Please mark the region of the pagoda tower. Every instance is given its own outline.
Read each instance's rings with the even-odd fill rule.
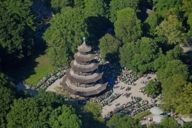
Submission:
[[[103,74],[103,73],[98,72],[98,67],[99,65],[98,58],[97,54],[94,53],[91,47],[87,45],[84,37],[84,40],[82,44],[77,48],[78,52],[74,55],[74,59],[71,63],[70,65],[71,67],[67,72],[61,84],[62,84],[64,88],[68,90],[70,92],[76,95],[82,96],[84,97],[97,95],[106,89],[107,85],[107,83],[104,83],[102,78]]]

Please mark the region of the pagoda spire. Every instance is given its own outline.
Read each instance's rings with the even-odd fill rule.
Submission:
[[[86,43],[86,37],[83,37],[83,43],[87,44]]]

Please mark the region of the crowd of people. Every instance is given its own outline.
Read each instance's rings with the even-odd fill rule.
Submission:
[[[62,70],[60,71],[56,72],[58,73],[53,73],[44,77],[39,81],[35,87],[37,88],[35,89],[46,89],[48,87],[57,80],[61,78],[66,74],[66,70]]]
[[[117,82],[121,81],[125,83],[126,84],[130,85],[134,85],[134,81],[138,78],[137,77],[136,73],[133,72],[129,70],[123,69],[121,74],[117,77]]]

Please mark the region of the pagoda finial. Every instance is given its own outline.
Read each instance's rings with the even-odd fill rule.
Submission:
[[[86,37],[83,37],[83,42],[85,45],[86,41]]]

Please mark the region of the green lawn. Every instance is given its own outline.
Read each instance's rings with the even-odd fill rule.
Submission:
[[[10,69],[6,71],[8,75],[16,81],[18,82],[21,81],[25,81],[27,84],[35,86],[39,80],[45,76],[46,75],[54,71],[54,67],[52,66],[50,61],[47,55],[47,53],[43,54],[42,54],[37,57],[36,58],[32,56],[33,57],[28,58],[20,67],[14,69]]]
[[[46,54],[44,55],[42,55],[37,58],[36,58],[35,62],[37,62],[37,64],[35,68],[34,69],[33,75],[32,73],[27,79],[26,77],[25,81],[26,83],[32,85],[36,85],[38,81],[46,75],[54,71],[54,68],[51,64],[49,60],[49,59]]]

